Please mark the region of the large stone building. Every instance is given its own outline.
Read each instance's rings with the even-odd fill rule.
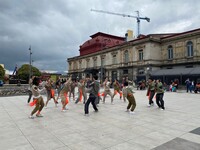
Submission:
[[[200,75],[200,29],[196,29],[189,31],[180,33],[166,34],[158,34],[140,35],[138,38],[130,40],[130,31],[128,32],[128,36],[125,38],[115,36],[102,33],[98,33],[92,36],[92,38],[84,43],[80,48],[80,56],[72,57],[67,60],[69,64],[69,69],[68,73],[72,75],[77,78],[83,78],[91,74],[98,74],[102,78],[107,77],[112,80],[116,78],[120,80],[124,77],[127,76],[129,79],[138,81],[144,79],[146,79],[150,76],[161,79],[168,84],[171,80],[178,79],[182,85],[188,77],[196,81]],[[84,52],[82,51],[84,48]]]

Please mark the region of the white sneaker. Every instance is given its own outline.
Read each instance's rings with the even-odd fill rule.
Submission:
[[[66,112],[66,109],[63,109],[60,111],[65,112]]]
[[[34,116],[30,115],[29,118],[30,119],[34,119]]]
[[[135,114],[135,112],[133,111],[128,112],[131,114]]]
[[[151,105],[149,104],[146,106],[151,107]]]
[[[163,108],[159,109],[163,111],[164,109]]]
[[[115,105],[113,104],[115,103],[111,102],[112,105]]]

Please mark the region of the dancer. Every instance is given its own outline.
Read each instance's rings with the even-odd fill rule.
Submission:
[[[57,97],[58,98],[56,98],[58,102],[59,95],[62,88],[62,85],[60,75],[58,79],[56,82],[57,94],[58,92]]]
[[[113,102],[113,97],[112,93],[110,89],[110,84],[111,84],[107,78],[106,78],[103,84],[104,86],[104,91],[103,95],[104,93],[103,98],[103,103],[105,103],[105,97],[108,95],[106,94],[110,95],[111,99],[111,104],[115,104]]]
[[[31,90],[32,90],[33,98],[36,104],[36,105],[32,112],[31,111],[31,115],[29,117],[30,119],[34,119],[34,116],[33,116],[37,111],[36,117],[43,117],[41,114],[41,112],[44,106],[44,103],[43,98],[40,94],[40,92],[43,90],[40,90],[38,86],[39,86],[39,79],[38,77],[34,77],[32,84],[33,84]]]
[[[51,79],[49,78],[46,83],[45,86],[47,93],[47,100],[45,106],[46,109],[47,107],[48,102],[51,100],[52,97],[54,100],[55,106],[57,107],[58,102],[55,98],[55,93],[52,87],[53,85],[53,81],[49,80]]]
[[[128,99],[129,103],[127,107],[127,112],[129,112],[130,107],[131,109],[130,114],[134,114],[136,112],[134,112],[136,105],[135,97],[134,97],[133,93],[134,93],[130,87],[129,88],[127,80],[124,84],[124,91],[123,92],[125,93],[123,93],[126,98]]]
[[[31,76],[30,81],[29,79],[29,84],[28,91],[29,97],[27,101],[27,103],[29,103],[31,99],[32,95],[32,90],[31,90],[33,83],[32,85],[33,81],[33,78],[34,80],[35,76]]]
[[[98,80],[98,76],[97,75],[93,75],[93,81],[89,86],[89,90],[88,88],[90,95],[89,93],[89,97],[86,103],[85,104],[85,109],[84,107],[85,115],[86,116],[90,115],[89,114],[89,104],[92,103],[93,107],[96,113],[97,111],[98,113],[98,110],[95,103],[95,99],[98,97],[98,93],[100,88],[100,85],[98,81],[96,80]]]
[[[98,95],[95,101],[96,106],[99,107],[99,105],[98,105],[100,101],[101,100],[102,100],[100,92],[100,91],[99,89]],[[100,82],[102,81],[98,80],[100,86]]]
[[[157,80],[156,83],[155,87],[157,95],[156,93],[156,102],[158,106],[158,108],[162,109],[160,110],[165,110],[163,96],[164,96],[164,92],[163,87],[161,80]]]
[[[69,98],[70,100],[71,98],[71,94],[73,97],[73,101],[75,101],[75,89],[76,85],[75,80],[73,80],[70,85]]]
[[[155,94],[155,81],[153,81],[151,77],[150,79],[149,77],[148,84],[147,96],[149,96],[149,104],[148,105],[149,107],[154,105],[153,98]]]
[[[120,100],[122,97],[122,92],[120,90],[120,85],[118,81],[117,80],[116,78],[113,84],[114,90],[113,99],[114,97],[118,92],[120,95]]]
[[[85,80],[83,79],[81,79],[80,82],[78,82],[77,86],[78,84],[78,97],[75,103],[76,105],[80,100],[81,102],[82,96],[84,99],[83,103],[84,105],[87,99],[87,97],[85,89]]]
[[[60,95],[59,95],[61,99],[62,107],[61,111],[64,112],[68,109],[66,109],[66,105],[67,105],[69,101],[67,95],[70,90],[70,86],[72,81],[71,78],[71,76],[64,84],[62,90],[60,91]]]

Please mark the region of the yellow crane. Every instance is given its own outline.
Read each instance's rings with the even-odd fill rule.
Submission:
[[[150,22],[150,18],[146,17],[140,17],[139,12],[140,11],[136,11],[137,15],[138,16],[134,16],[125,14],[116,13],[102,10],[91,9],[91,11],[102,13],[111,14],[112,15],[116,15],[124,17],[136,18],[137,22],[137,36],[141,35],[140,34],[140,20],[142,19],[143,20],[147,20],[145,21]]]

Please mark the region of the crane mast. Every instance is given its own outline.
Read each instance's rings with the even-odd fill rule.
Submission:
[[[140,17],[139,12],[140,11],[136,11],[137,15],[137,16],[130,15],[118,13],[112,12],[101,10],[99,10],[91,9],[91,11],[102,13],[104,13],[114,15],[125,17],[136,18],[137,20],[137,36],[141,35],[140,34],[140,20],[142,19],[143,20],[147,20],[145,21],[150,22],[150,18],[146,17]]]

